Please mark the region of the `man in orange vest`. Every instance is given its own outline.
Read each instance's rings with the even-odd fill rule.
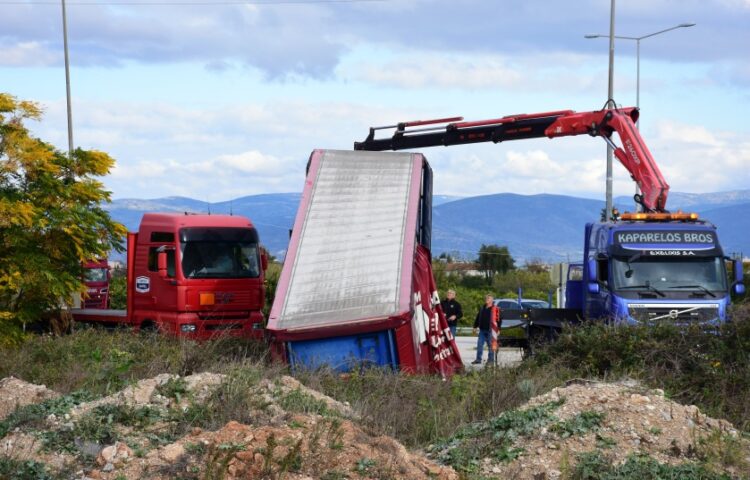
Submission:
[[[494,297],[489,294],[485,296],[485,305],[482,306],[476,317],[473,328],[473,333],[476,334],[478,329],[477,352],[476,359],[471,363],[475,365],[482,363],[483,350],[486,342],[489,351],[488,358],[488,363],[494,364],[495,360],[495,354],[498,346],[497,337],[497,333],[499,325],[499,309],[494,303]],[[493,332],[494,334],[494,343],[493,340]]]

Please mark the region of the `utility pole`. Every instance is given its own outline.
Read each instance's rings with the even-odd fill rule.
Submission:
[[[65,0],[62,0],[62,6],[63,32],[64,38],[64,53],[65,65],[66,85],[67,107],[68,142],[68,148],[69,158],[72,158],[74,148],[73,137],[72,114],[69,62],[68,44],[67,27],[66,6]]]
[[[609,109],[615,107],[613,97],[613,71],[614,67],[615,31],[615,0],[611,0],[610,24],[609,41],[609,67],[608,90],[608,96],[607,105]],[[611,217],[613,204],[613,150],[608,142],[607,148],[606,167],[606,185],[605,220],[609,221]]]
[[[636,95],[636,107],[640,108],[640,44],[641,40],[665,33],[680,28],[687,28],[697,25],[694,23],[681,23],[681,24],[665,29],[638,37],[613,35],[615,39],[631,40],[636,41],[637,74]],[[588,39],[608,37],[612,35],[610,31],[610,35],[592,34],[588,34],[583,37]],[[642,206],[638,203],[635,204],[636,211],[642,211]],[[636,195],[640,195],[640,189],[636,183],[635,191]],[[639,119],[636,122],[636,128],[639,128]],[[612,95],[610,92],[610,99]]]
[[[64,37],[64,53],[65,65],[66,87],[67,109],[68,143],[68,151],[69,159],[72,160],[74,147],[73,140],[72,114],[71,97],[68,48],[66,7],[65,0],[61,0],[62,4],[63,33]],[[79,294],[73,296],[72,303],[72,308],[81,308],[81,296]]]

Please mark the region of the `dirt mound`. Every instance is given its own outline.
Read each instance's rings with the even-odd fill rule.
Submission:
[[[187,376],[163,375],[140,381],[116,394],[92,401],[67,396],[13,413],[3,435],[1,455],[19,462],[35,461],[52,473],[63,473],[70,478],[119,479],[281,478],[294,479],[323,478],[349,478],[458,479],[451,467],[443,467],[418,454],[412,453],[391,437],[370,435],[356,425],[356,416],[349,406],[302,385],[294,378],[283,376],[272,380],[260,379],[237,394],[249,398],[253,410],[243,415],[249,425],[230,420],[214,430],[205,426],[213,408],[219,406],[214,395],[225,395],[236,386],[229,377],[208,373]]]
[[[449,468],[438,466],[424,458],[408,452],[402,445],[389,437],[373,437],[366,434],[350,421],[296,414],[290,418],[287,426],[269,426],[257,427],[230,422],[216,432],[204,432],[198,429],[179,441],[149,453],[143,460],[137,460],[118,470],[118,474],[128,479],[151,478],[220,478],[216,473],[221,472],[226,480],[255,478],[280,478],[297,479],[320,478],[327,475],[331,478],[392,478],[415,479],[427,478],[456,479],[457,475]]]
[[[59,396],[59,394],[53,391],[48,389],[43,385],[35,385],[13,377],[9,377],[0,380],[0,420],[2,420],[15,410],[16,408],[31,404],[39,403],[45,400]]]
[[[504,414],[488,422],[469,426],[446,443],[432,449],[432,456],[461,470],[495,478],[552,479],[569,476],[583,457],[618,466],[634,459],[647,459],[654,464],[677,465],[698,460],[711,464],[710,455],[718,450],[732,449],[737,457],[724,462],[718,461],[712,467],[733,477],[750,474],[750,442],[743,439],[730,423],[708,417],[695,406],[684,406],[667,399],[662,390],[646,390],[633,383],[613,384],[582,381],[570,384],[534,398],[521,408]],[[717,460],[728,460],[719,453]]]

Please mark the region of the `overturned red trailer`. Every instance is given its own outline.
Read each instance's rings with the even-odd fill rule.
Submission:
[[[315,368],[326,366],[339,371],[349,371],[364,364],[417,373],[434,372],[446,376],[462,368],[459,352],[440,307],[431,268],[430,253],[432,186],[432,170],[422,154],[323,150],[314,150],[309,160],[303,193],[266,330],[276,355],[296,368]]]

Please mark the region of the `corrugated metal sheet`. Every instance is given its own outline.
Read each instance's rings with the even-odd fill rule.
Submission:
[[[313,326],[342,324],[352,320],[388,316],[398,312],[402,260],[412,172],[415,160],[413,154],[351,151],[325,151],[322,157],[308,209],[305,216],[296,257],[294,263],[289,286],[276,326],[280,329],[307,328]]]

